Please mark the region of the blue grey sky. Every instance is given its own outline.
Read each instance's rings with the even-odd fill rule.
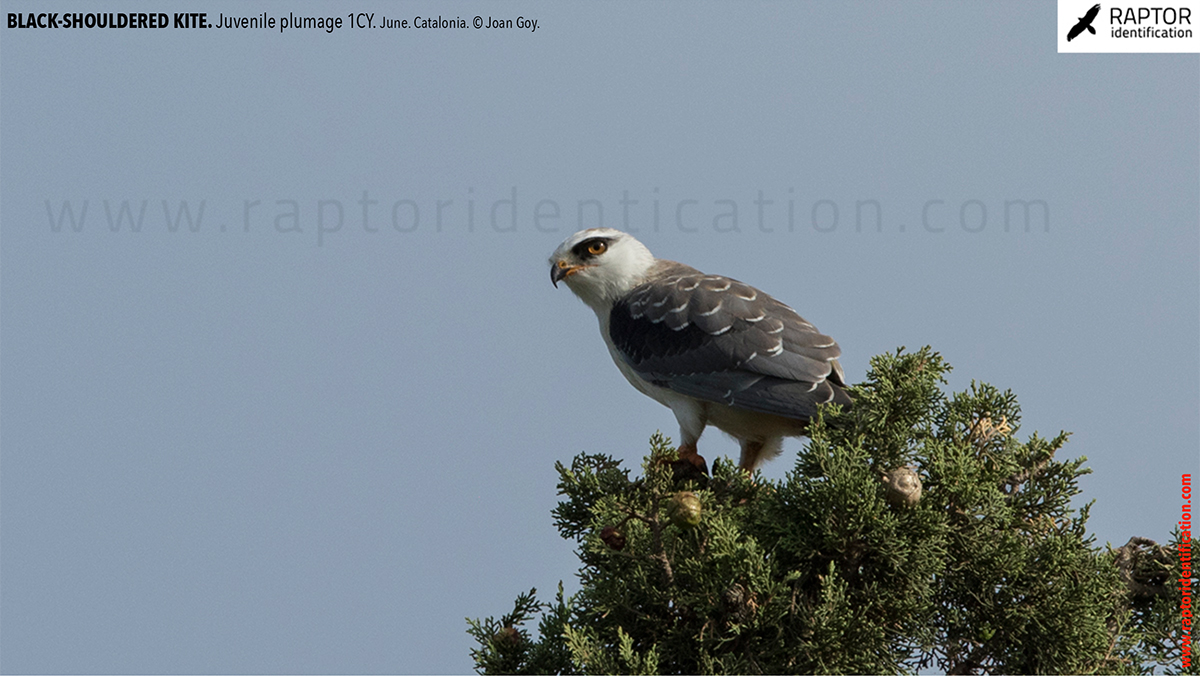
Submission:
[[[1020,434],[1073,432],[1065,457],[1088,456],[1083,498],[1096,501],[1090,526],[1100,542],[1124,543],[1133,534],[1164,540],[1178,517],[1180,473],[1197,471],[1200,435],[1200,61],[1193,55],[1057,55],[1055,3],[553,4],[539,3],[251,3],[192,2],[172,9],[231,15],[343,15],[536,18],[537,29],[359,29],[0,30],[0,670],[7,672],[465,672],[471,669],[464,618],[506,613],[518,591],[576,587],[573,549],[554,532],[555,464],[583,451],[611,453],[636,467],[654,430],[678,434],[671,412],[631,389],[609,360],[590,310],[549,280],[546,256],[574,230],[602,224],[634,231],[657,255],[744,280],[789,303],[842,346],[847,377],[861,381],[872,354],[930,343],[953,364],[952,390],[978,380],[1016,391],[1025,412]],[[2,11],[146,11],[153,5],[4,2]],[[736,455],[736,444],[713,430],[700,443],[705,456]],[[782,478],[803,442],[790,439],[765,476]]]

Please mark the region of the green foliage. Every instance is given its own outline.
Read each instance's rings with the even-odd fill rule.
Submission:
[[[536,588],[518,596],[513,612],[505,615],[498,621],[490,617],[482,622],[468,618],[468,632],[480,645],[471,652],[478,672],[493,674],[517,674],[576,673],[571,667],[573,652],[563,640],[567,631],[571,630],[570,620],[572,613],[571,602],[564,598],[563,589],[560,583],[554,605],[536,602]],[[523,627],[538,611],[544,611],[538,630],[542,640],[531,642],[529,634]]]
[[[682,471],[668,439],[655,433],[639,478],[609,456],[583,454],[559,469],[561,502],[552,514],[561,536],[578,544],[580,592],[564,600],[561,584],[555,604],[540,604],[532,592],[518,596],[513,612],[498,620],[467,620],[478,645],[472,652],[479,673],[908,673],[935,670],[951,673],[1147,673],[1157,668],[1180,668],[1179,561],[1174,549],[1136,538],[1120,549],[1099,549],[1086,531],[1089,505],[1073,508],[1085,459],[1055,460],[1067,437],[1016,439],[1021,414],[1014,395],[981,383],[948,397],[941,390],[949,366],[929,348],[875,357],[866,382],[853,388],[853,411],[828,406],[810,426],[811,439],[781,483],[747,476],[723,458],[713,462],[711,478]],[[921,479],[920,491],[902,500],[890,492],[897,469],[908,467]],[[522,627],[541,612],[537,640]]]

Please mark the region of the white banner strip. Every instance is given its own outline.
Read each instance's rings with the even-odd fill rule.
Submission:
[[[1157,2],[1111,4],[1092,0],[1058,0],[1058,53],[1200,53],[1200,0],[1168,0]]]

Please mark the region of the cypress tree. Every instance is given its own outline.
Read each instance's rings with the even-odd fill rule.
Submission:
[[[1098,547],[1085,528],[1091,503],[1073,506],[1086,459],[1056,459],[1069,436],[1016,438],[1021,414],[1015,395],[981,383],[948,397],[943,391],[949,364],[928,348],[875,357],[866,381],[852,388],[853,410],[824,406],[791,470],[781,482],[747,476],[726,460],[717,459],[708,477],[677,461],[671,441],[656,433],[637,477],[612,456],[580,453],[567,467],[558,462],[560,503],[553,512],[555,526],[578,547],[580,591],[567,599],[560,586],[554,602],[540,602],[534,590],[518,596],[511,614],[467,622],[479,673],[917,673],[1177,673],[1181,667],[1181,596],[1180,531],[1169,546],[1136,537],[1120,548]]]

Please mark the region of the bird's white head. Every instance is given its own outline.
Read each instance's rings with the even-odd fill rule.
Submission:
[[[643,244],[627,233],[608,228],[594,228],[575,233],[562,242],[550,257],[551,279],[555,286],[562,280],[582,300],[598,312],[607,312],[615,301],[643,282],[656,259]]]

